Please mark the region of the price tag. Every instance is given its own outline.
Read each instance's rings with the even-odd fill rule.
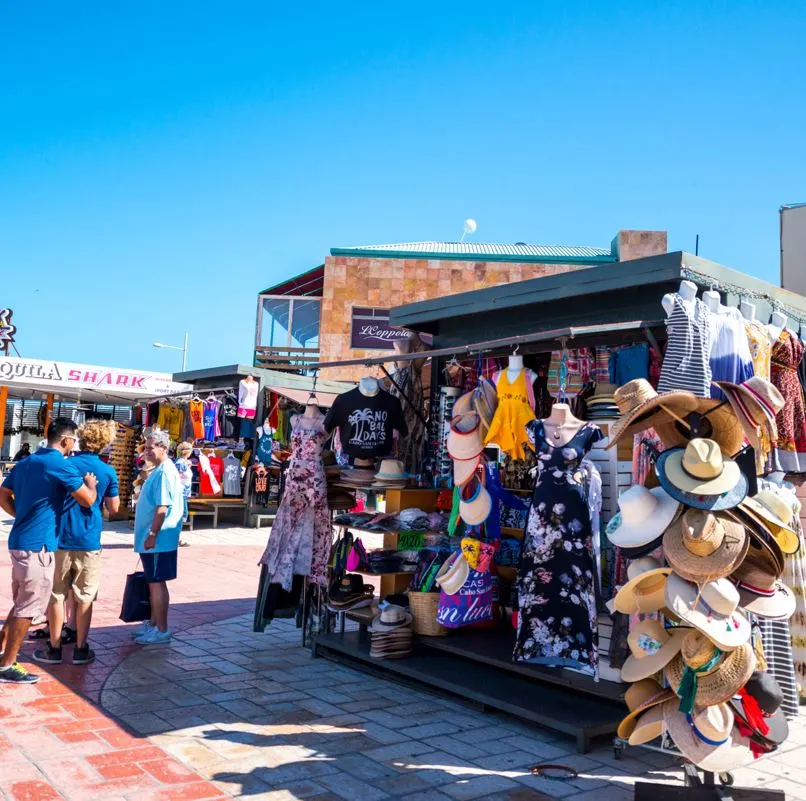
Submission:
[[[399,533],[398,538],[397,551],[421,550],[424,546],[425,532],[406,531]]]

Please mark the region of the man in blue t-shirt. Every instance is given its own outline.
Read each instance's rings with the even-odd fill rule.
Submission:
[[[116,429],[115,422],[103,420],[91,420],[78,428],[80,452],[72,455],[67,462],[81,474],[93,473],[97,480],[95,504],[86,509],[72,496],[66,496],[59,531],[59,542],[55,557],[55,568],[53,588],[48,609],[50,641],[47,646],[34,652],[33,660],[47,664],[60,664],[62,660],[61,640],[65,614],[65,604],[71,591],[75,608],[76,642],[72,657],[73,665],[87,665],[96,658],[88,642],[93,603],[99,591],[101,566],[101,537],[103,526],[102,505],[112,515],[119,510],[120,501],[117,476],[114,468],[101,460],[100,455],[114,440]]]
[[[65,458],[77,442],[76,423],[66,418],[57,418],[47,428],[47,445],[14,467],[0,487],[0,508],[15,518],[8,543],[12,566],[11,586],[13,605],[0,636],[0,683],[30,684],[38,681],[39,675],[31,674],[15,661],[33,618],[43,612],[49,600],[53,581],[57,535],[66,496],[71,495],[83,507],[91,507],[96,501],[96,478],[92,473],[80,474]]]

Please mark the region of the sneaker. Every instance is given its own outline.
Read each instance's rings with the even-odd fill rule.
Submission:
[[[147,633],[135,639],[135,643],[141,645],[151,645],[166,644],[170,642],[173,637],[169,631],[162,632],[157,628],[153,628]]]
[[[146,620],[132,632],[133,639],[136,639],[150,632],[154,628],[149,620]]]
[[[0,668],[0,683],[33,684],[38,682],[41,676],[29,673],[27,670],[17,663],[7,668]]]
[[[95,652],[90,647],[88,642],[83,648],[76,646],[73,651],[72,660],[73,665],[83,665],[91,663],[95,660]]]
[[[33,654],[33,659],[37,662],[45,664],[61,664],[63,660],[62,657],[62,647],[53,648],[52,644],[48,643],[45,648],[36,650]]]

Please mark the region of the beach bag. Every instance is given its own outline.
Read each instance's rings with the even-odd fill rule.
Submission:
[[[151,606],[149,589],[144,571],[137,571],[127,575],[119,619],[126,623],[145,621],[151,619]]]

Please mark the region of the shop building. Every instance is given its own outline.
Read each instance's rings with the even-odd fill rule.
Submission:
[[[607,248],[586,247],[442,242],[424,242],[332,249],[324,263],[303,274],[265,289],[258,296],[254,364],[276,370],[302,371],[311,364],[377,357],[394,349],[394,340],[406,335],[389,320],[390,308],[430,300],[440,303],[444,298],[475,290],[517,283],[667,253],[667,234],[663,231],[621,230]],[[349,367],[329,368],[322,374],[332,379],[356,380],[362,371]]]

